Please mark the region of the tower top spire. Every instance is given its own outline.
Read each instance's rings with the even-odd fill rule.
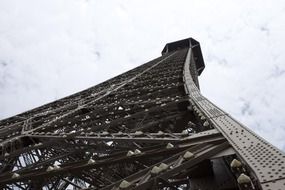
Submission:
[[[167,53],[175,51],[181,49],[191,48],[192,50],[193,57],[195,61],[197,70],[199,75],[201,74],[205,67],[205,66],[201,49],[200,44],[199,42],[194,39],[190,37],[191,38],[188,38],[172,42],[166,44],[163,49],[161,53],[163,55]]]

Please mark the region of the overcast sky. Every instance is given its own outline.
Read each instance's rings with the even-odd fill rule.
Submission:
[[[213,1],[187,0],[168,1],[164,0],[120,0],[116,1],[68,0],[0,0],[0,115],[2,119],[87,88],[137,66],[147,61],[159,56],[165,43],[189,37],[193,37],[200,42],[206,65],[206,68],[200,78],[201,91],[207,97],[257,133],[284,151],[285,147],[285,119],[284,115],[285,107],[285,0],[270,1],[254,0],[249,1],[235,0],[217,0]]]

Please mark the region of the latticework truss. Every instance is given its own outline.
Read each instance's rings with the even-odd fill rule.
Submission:
[[[248,129],[212,103],[199,92],[198,77],[204,69],[204,63],[199,43],[193,39],[187,39],[167,44],[163,50],[162,56],[116,77],[86,90],[10,118],[0,121],[0,188],[5,190],[12,189],[63,189],[162,189],[169,190],[176,189],[189,189],[198,190],[219,189],[223,190],[242,189],[285,190],[285,154]]]

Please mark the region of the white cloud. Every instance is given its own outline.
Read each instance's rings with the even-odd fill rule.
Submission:
[[[120,73],[143,63],[159,55],[165,43],[192,36],[200,41],[206,64],[206,68],[200,79],[202,92],[210,99],[278,147],[285,149],[285,142],[282,137],[285,133],[284,119],[285,95],[283,88],[285,84],[285,56],[283,52],[285,39],[284,33],[285,27],[285,4],[283,0],[271,1],[257,1],[219,0],[215,1],[183,0],[174,2],[163,0],[156,1],[128,0],[113,1],[57,0],[40,1],[36,0],[2,0],[0,6],[0,117],[4,118],[70,94],[94,85]]]

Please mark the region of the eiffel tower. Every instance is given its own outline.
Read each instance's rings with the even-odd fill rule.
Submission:
[[[46,190],[83,189],[93,190],[97,189],[112,190],[119,189],[208,190],[285,190],[285,154],[250,130],[211,102],[200,93],[198,78],[205,67],[199,42],[191,38],[186,39],[166,44],[161,56],[142,65],[100,84],[75,94],[9,118],[0,121],[0,188],[5,190],[18,189],[42,189]]]

